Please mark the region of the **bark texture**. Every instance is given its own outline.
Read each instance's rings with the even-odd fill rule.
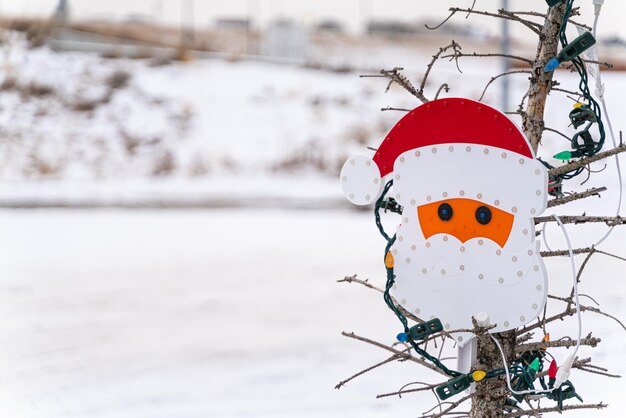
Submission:
[[[537,48],[537,52],[527,93],[527,107],[522,116],[522,128],[536,154],[541,140],[544,128],[544,113],[546,100],[552,84],[552,72],[544,73],[543,68],[549,60],[557,55],[559,46],[559,33],[564,12],[565,5],[561,4],[549,9],[543,26]],[[476,383],[476,392],[471,405],[470,418],[498,418],[504,416],[504,405],[509,393],[504,377],[493,379]],[[501,355],[497,347],[488,335],[484,334],[478,337],[477,369],[490,370],[502,366]],[[516,330],[496,335],[500,341],[507,359],[515,358],[516,336]]]
[[[472,405],[470,413],[470,418],[494,418],[503,417],[505,402],[508,396],[508,390],[504,377],[484,380],[476,383],[476,391],[475,395],[472,399]],[[497,347],[488,334],[485,333],[478,336],[478,344],[476,369],[481,370],[491,370],[502,366],[501,354]],[[510,331],[494,335],[500,342],[507,359],[513,358],[515,354],[516,338],[516,331]]]
[[[527,95],[528,102],[527,107],[522,117],[522,129],[530,141],[532,147],[536,154],[541,139],[544,128],[544,112],[546,99],[552,84],[553,72],[544,73],[543,69],[548,61],[557,55],[559,46],[559,33],[565,8],[565,4],[561,3],[557,6],[553,7],[548,11],[537,47],[537,54],[533,66],[532,74]]]

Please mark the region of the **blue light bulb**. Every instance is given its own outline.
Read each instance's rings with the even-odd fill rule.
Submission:
[[[557,58],[553,58],[545,65],[544,70],[544,72],[550,72],[555,70],[560,64],[559,60]]]
[[[398,341],[403,343],[409,340],[409,334],[402,332],[404,333],[399,333],[396,338],[397,338]]]

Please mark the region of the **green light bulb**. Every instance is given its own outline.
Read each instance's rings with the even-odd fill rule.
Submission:
[[[569,151],[563,151],[554,155],[553,158],[561,160],[567,160],[572,159],[572,153]]]
[[[536,372],[538,371],[540,366],[540,362],[538,358],[535,358],[530,365],[529,368],[535,371]]]

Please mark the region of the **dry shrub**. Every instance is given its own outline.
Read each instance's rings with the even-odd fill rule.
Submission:
[[[30,96],[39,97],[50,95],[54,93],[54,89],[51,86],[40,84],[32,81],[27,84],[21,88],[21,94],[26,97]]]
[[[94,110],[99,106],[104,103],[108,102],[108,100],[104,101],[103,99],[92,99],[94,100],[79,99],[70,105],[71,109],[78,112],[90,112]]]
[[[132,156],[136,154],[137,150],[142,143],[141,139],[133,135],[131,135],[123,129],[119,129],[119,134],[123,141],[126,150],[128,155]]]
[[[327,160],[323,151],[318,144],[318,139],[312,138],[303,146],[296,150],[287,157],[272,166],[272,171],[288,171],[292,172],[297,170],[312,169],[320,173],[335,174],[335,163]]]
[[[350,139],[361,145],[367,145],[372,137],[372,133],[370,128],[366,126],[357,126],[350,131],[349,136]]]
[[[23,98],[34,97],[41,97],[50,95],[54,93],[54,89],[50,86],[33,81],[31,81],[26,84],[21,84],[14,76],[7,76],[0,86],[0,91],[15,91],[20,93]]]
[[[106,84],[110,89],[114,90],[123,88],[127,86],[131,76],[129,72],[122,70],[117,70],[106,79]]]
[[[177,53],[175,57],[176,60],[183,62],[189,62],[193,60],[194,58],[193,53],[189,50],[185,48],[179,48]]]
[[[210,168],[208,163],[204,159],[200,157],[196,157],[190,164],[189,175],[196,177],[201,177],[206,175],[210,173]]]
[[[0,86],[0,91],[13,91],[18,89],[18,82],[16,78],[11,76],[7,76],[4,80]]]
[[[60,163],[53,163],[42,158],[35,154],[32,154],[30,157],[31,163],[28,169],[29,172],[36,177],[52,177],[58,175],[62,171],[62,167]]]
[[[173,155],[169,150],[165,150],[161,155],[156,158],[152,171],[152,175],[157,176],[166,176],[170,174],[174,171],[175,167],[175,163]]]

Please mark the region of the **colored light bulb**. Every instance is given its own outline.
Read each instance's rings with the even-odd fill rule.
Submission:
[[[553,379],[556,378],[557,370],[557,365],[555,360],[552,360],[548,370],[548,374],[549,378]]]
[[[560,65],[560,61],[556,58],[552,58],[552,59],[548,61],[544,68],[544,72],[549,72],[553,71]]]
[[[479,370],[477,370],[472,373],[472,379],[476,382],[481,381],[486,376],[486,372]]]
[[[535,371],[536,372],[539,370],[540,364],[539,358],[535,358],[531,363],[529,367],[531,369]]]
[[[402,332],[404,333],[399,333],[396,338],[397,338],[398,341],[403,343],[408,341],[409,339],[409,335],[410,334]]]
[[[389,269],[393,268],[394,266],[394,260],[393,256],[390,251],[388,251],[385,258],[385,266]]]
[[[569,151],[563,151],[554,155],[553,158],[561,160],[567,160],[572,159],[572,153]]]

